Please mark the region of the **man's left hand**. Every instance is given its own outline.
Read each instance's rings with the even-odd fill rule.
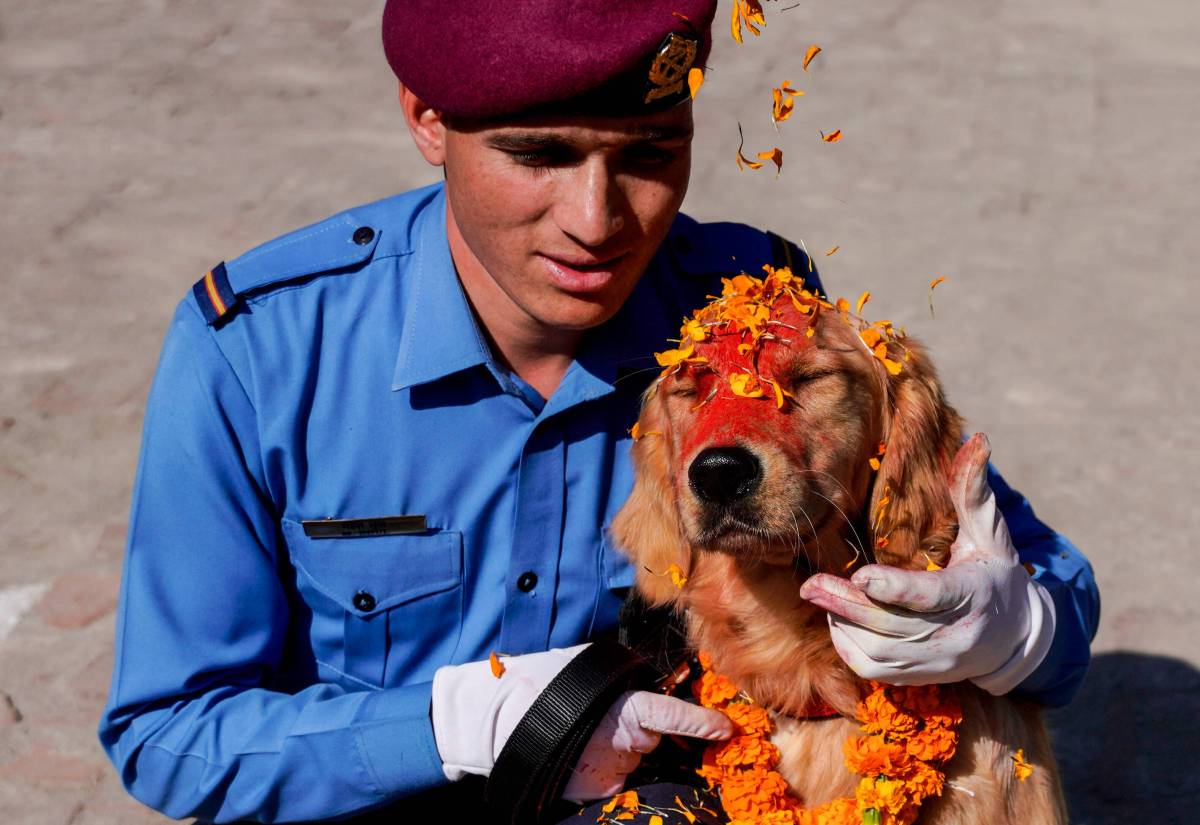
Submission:
[[[960,526],[947,568],[927,573],[871,564],[860,569],[848,580],[828,574],[816,574],[803,584],[800,596],[828,611],[832,640],[839,654],[860,677],[892,684],[912,685],[970,680],[996,696],[1009,692],[1030,675],[1046,655],[1054,635],[1055,611],[1050,595],[1022,566],[985,474],[991,449],[985,436],[978,432],[960,448],[951,469],[950,491]]]

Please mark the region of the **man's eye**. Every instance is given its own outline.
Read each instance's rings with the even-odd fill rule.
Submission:
[[[678,154],[677,152],[650,144],[631,147],[626,154],[627,158],[634,164],[645,166],[655,166],[666,165],[674,161]]]
[[[566,153],[560,151],[540,150],[516,151],[509,151],[507,155],[520,165],[535,168],[558,166],[566,163],[570,160]]]

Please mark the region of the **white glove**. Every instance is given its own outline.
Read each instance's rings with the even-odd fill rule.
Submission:
[[[432,684],[431,716],[435,739],[446,777],[455,782],[468,774],[489,775],[504,745],[525,712],[550,681],[587,645],[503,658],[504,672],[497,679],[486,660],[437,669]],[[564,791],[564,798],[579,802],[610,796],[621,790],[625,777],[639,764],[641,755],[655,749],[663,732],[709,739],[729,738],[733,728],[726,715],[670,697],[638,691],[625,693],[615,702],[589,740]]]
[[[1055,609],[1048,591],[1028,574],[1021,564],[985,474],[991,448],[985,435],[977,433],[960,448],[951,470],[950,492],[960,526],[946,569],[924,573],[873,564],[860,569],[848,580],[828,574],[818,574],[805,581],[800,596],[828,611],[831,637],[839,655],[860,677],[892,684],[915,685],[970,680],[994,695],[1003,695],[1024,681],[1046,657],[1055,632]]]
[[[612,796],[622,790],[627,775],[637,767],[643,754],[651,752],[659,743],[663,734],[674,734],[710,740],[725,740],[733,734],[732,723],[726,715],[673,697],[642,691],[631,691],[625,693],[613,704],[588,742],[563,793],[563,797],[576,803]]]

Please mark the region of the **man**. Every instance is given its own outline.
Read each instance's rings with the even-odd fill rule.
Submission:
[[[468,796],[444,791],[451,780],[487,775],[520,717],[586,641],[612,628],[633,573],[604,531],[631,489],[627,434],[655,351],[722,276],[800,251],[745,226],[699,224],[678,213],[688,183],[692,121],[685,74],[708,55],[712,0],[648,0],[577,5],[511,0],[481,7],[391,0],[384,14],[384,47],[401,83],[400,102],[418,151],[445,172],[445,183],[342,213],[213,268],[179,306],[168,332],[151,395],[133,504],[111,695],[99,735],[132,794],[169,815],[215,820],[297,821],[346,817],[392,804],[408,815],[432,805],[454,818]],[[810,582],[806,595],[831,610],[838,649],[861,674],[901,681],[977,680],[996,693],[1019,688],[1048,703],[1066,702],[1082,677],[1098,608],[1087,560],[1034,517],[1024,500],[993,479],[1023,560],[1035,566],[1034,580],[1013,562],[900,598],[894,581]],[[585,749],[563,796],[584,802],[612,794],[664,731],[717,740],[730,734],[726,719],[679,700],[632,691],[618,699]],[[936,651],[920,641],[912,623],[939,629]],[[501,652],[506,672],[498,679],[485,660]]]

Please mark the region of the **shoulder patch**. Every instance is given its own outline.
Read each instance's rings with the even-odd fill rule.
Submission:
[[[218,264],[193,286],[193,294],[207,324],[214,325],[226,316],[237,303],[238,297],[233,291],[229,283],[224,262]]]
[[[193,294],[208,324],[215,325],[231,315],[246,293],[296,279],[356,266],[368,260],[375,251],[381,236],[381,228],[359,221],[350,213],[342,213],[314,225],[283,236],[216,267],[193,286]]]

